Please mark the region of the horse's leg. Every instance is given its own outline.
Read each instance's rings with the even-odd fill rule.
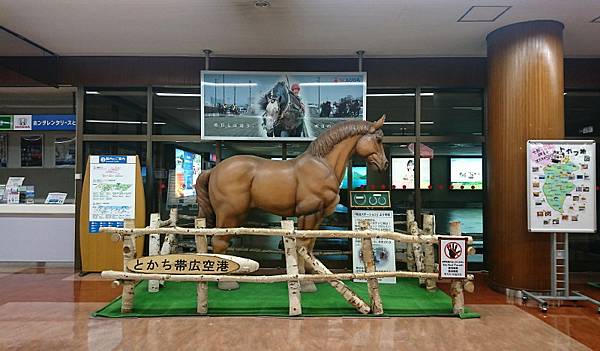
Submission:
[[[242,216],[228,215],[222,215],[218,214],[217,217],[217,228],[230,228],[239,227],[243,221]],[[213,236],[211,241],[213,249],[213,253],[220,254],[225,254],[233,235],[226,235],[222,236]],[[239,288],[239,284],[236,282],[218,282],[218,288],[221,290],[235,290]]]
[[[310,214],[312,215],[300,216],[298,220],[298,225],[300,230],[311,230],[318,229],[320,225],[323,217],[318,214]],[[316,292],[317,290],[315,283],[312,281],[301,281],[301,292]],[[304,247],[311,253],[316,241],[316,238],[312,238],[308,239],[302,239],[298,240],[298,244]],[[307,270],[306,264],[302,258],[298,256],[298,265],[300,274],[304,274]]]

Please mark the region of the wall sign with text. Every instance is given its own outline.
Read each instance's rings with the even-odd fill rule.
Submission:
[[[440,264],[439,275],[440,279],[463,279],[467,278],[467,237],[448,236],[446,237],[440,237],[438,241],[439,255]]]

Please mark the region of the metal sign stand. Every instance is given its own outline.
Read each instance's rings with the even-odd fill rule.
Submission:
[[[530,298],[538,302],[540,310],[544,313],[548,311],[548,301],[588,301],[598,306],[597,310],[600,314],[600,302],[592,298],[575,291],[571,294],[569,283],[569,256],[568,233],[563,233],[559,236],[556,232],[552,233],[551,254],[551,291],[550,295],[542,295],[522,290],[522,299],[524,303]]]

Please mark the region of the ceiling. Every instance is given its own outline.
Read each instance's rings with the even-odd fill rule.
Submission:
[[[356,50],[366,50],[366,57],[419,57],[486,56],[485,36],[495,29],[516,22],[538,19],[555,19],[565,24],[564,40],[565,56],[570,57],[600,57],[600,23],[590,23],[600,15],[600,0],[412,0],[271,0],[271,7],[257,8],[254,0],[77,0],[0,0],[0,24],[59,55],[107,55],[200,56],[205,48],[213,49],[215,55],[230,56],[352,56]],[[483,6],[512,6],[494,22],[457,22],[472,5]],[[0,37],[0,55],[19,55],[32,50]],[[477,16],[501,9],[480,8],[464,18],[470,20]]]

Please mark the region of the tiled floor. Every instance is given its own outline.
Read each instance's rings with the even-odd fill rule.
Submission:
[[[482,315],[480,319],[461,320],[457,318],[264,318],[239,317],[116,319],[91,318],[90,313],[104,305],[119,294],[119,290],[111,288],[110,282],[101,280],[97,274],[80,277],[67,267],[8,267],[0,265],[0,350],[89,350],[138,349],[259,350],[269,349],[286,350],[369,350],[406,349],[429,350],[573,350],[600,349],[600,317],[594,306],[583,304],[578,307],[551,308],[548,314],[541,314],[536,306],[526,307],[510,304],[510,299],[487,288],[484,275],[477,275],[476,293],[466,295],[466,304]],[[585,288],[594,298],[600,298],[600,289]]]

